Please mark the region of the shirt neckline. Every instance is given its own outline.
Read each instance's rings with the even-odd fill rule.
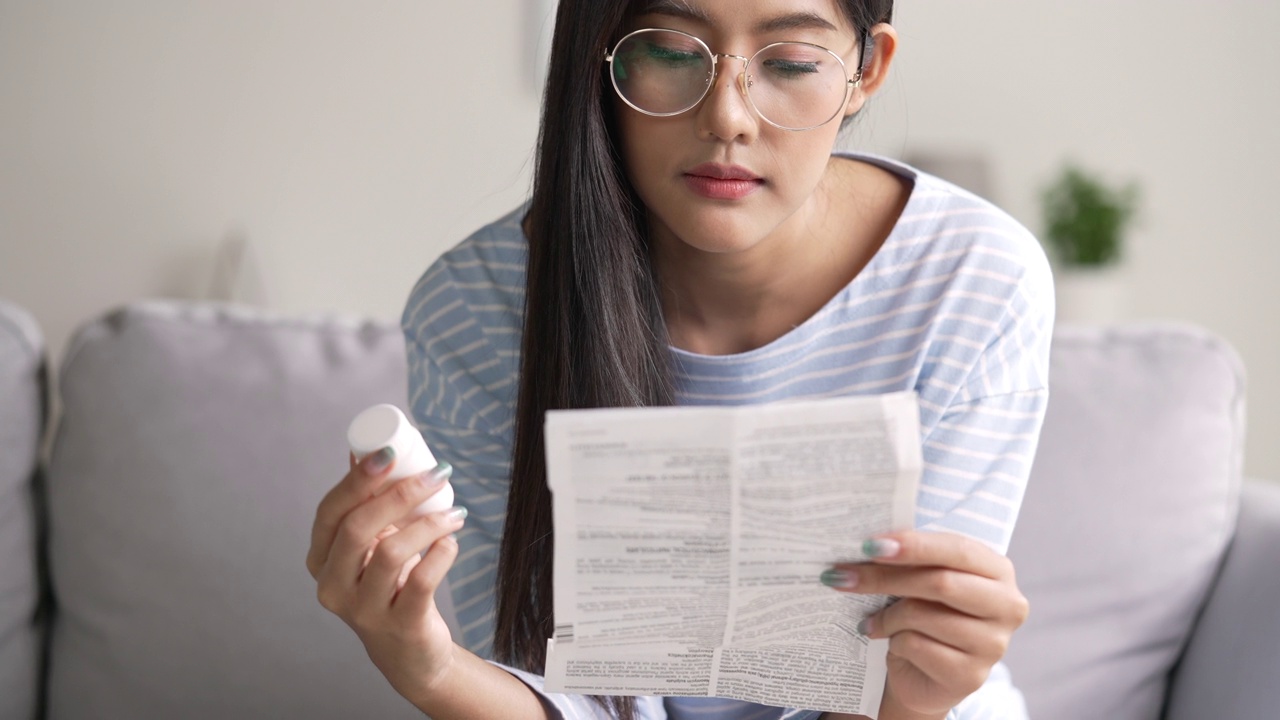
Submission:
[[[748,361],[762,355],[772,355],[781,347],[792,344],[797,337],[808,332],[816,318],[826,314],[833,305],[850,294],[856,285],[860,285],[863,278],[883,264],[882,258],[886,255],[885,250],[900,234],[902,225],[901,218],[906,216],[915,202],[920,186],[920,174],[910,166],[882,156],[848,151],[836,151],[833,156],[865,162],[885,170],[911,182],[911,188],[898,220],[879,248],[858,274],[809,317],[782,335],[766,344],[744,352],[721,355],[712,355],[697,353],[668,344],[669,351],[681,360],[708,363],[732,363]]]

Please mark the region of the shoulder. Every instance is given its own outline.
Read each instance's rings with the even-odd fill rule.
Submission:
[[[1052,273],[1043,247],[1032,232],[1010,214],[989,201],[952,183],[899,162],[876,158],[890,167],[913,178],[914,189],[892,235],[890,251],[909,258],[958,271],[957,280],[995,290],[1004,285],[1035,294],[1038,300],[1052,305]]]
[[[493,428],[506,429],[514,400],[522,331],[527,243],[520,224],[526,210],[523,206],[479,230],[442,255],[425,271],[411,292],[401,319],[407,352],[410,398],[419,419],[443,412],[454,422],[462,413]],[[432,402],[444,402],[449,408],[433,407]]]
[[[888,314],[899,308],[911,308],[909,327],[930,327],[929,356],[936,360],[925,369],[926,387],[920,391],[936,408],[998,394],[1041,390],[1047,386],[1048,357],[1055,311],[1052,273],[1042,245],[1024,225],[996,205],[949,182],[892,160],[873,158],[895,172],[912,177],[913,193],[870,273],[873,294],[884,296]]]
[[[1051,321],[1054,309],[1052,272],[1044,249],[1032,232],[1008,213],[992,203],[952,183],[895,160],[874,155],[852,154],[848,156],[877,165],[912,182],[911,194],[892,231],[866,274],[865,281],[874,289],[898,301],[923,302],[940,311],[958,303],[970,307],[969,313],[982,315],[995,322],[1012,306],[1015,312],[1033,314]]]
[[[454,329],[457,324],[469,321],[503,325],[518,324],[524,301],[525,271],[528,251],[527,242],[520,224],[527,209],[524,205],[478,230],[439,257],[420,277],[410,293],[401,318],[401,326],[410,340],[437,337]]]

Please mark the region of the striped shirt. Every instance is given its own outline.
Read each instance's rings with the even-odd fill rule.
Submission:
[[[916,508],[917,528],[958,532],[1005,552],[1021,504],[1047,402],[1048,357],[1054,311],[1051,272],[1041,247],[1026,229],[993,205],[951,184],[885,158],[845,154],[881,166],[913,181],[910,197],[894,229],[866,267],[815,315],[768,345],[736,355],[706,356],[671,347],[679,404],[727,405],[912,390],[919,396],[924,467]],[[460,553],[449,575],[463,645],[483,657],[491,657],[498,548],[505,517],[522,326],[527,242],[520,225],[525,207],[481,229],[442,256],[423,275],[410,296],[402,321],[408,348],[411,413],[432,449],[456,467],[453,482],[459,502],[471,510],[467,525],[459,534]],[[698,698],[644,698],[642,718],[717,720],[753,718],[818,718],[815,710],[766,708],[729,700]],[[1025,717],[1022,699],[999,664],[984,687],[950,713],[957,720]],[[542,693],[567,718],[603,717],[597,705],[584,697]],[[540,693],[541,677],[507,668]]]

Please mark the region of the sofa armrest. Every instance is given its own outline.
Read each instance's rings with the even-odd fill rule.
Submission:
[[[1280,602],[1280,484],[1246,480],[1242,491],[1241,508],[1236,535],[1228,550],[1219,575],[1174,676],[1169,701],[1167,720],[1240,719],[1275,717],[1280,700]]]
[[[39,718],[38,695],[42,636],[45,630],[39,604],[42,581],[38,547],[42,533],[38,476],[39,449],[47,412],[46,349],[36,320],[23,309],[0,299],[0,699],[0,718]]]

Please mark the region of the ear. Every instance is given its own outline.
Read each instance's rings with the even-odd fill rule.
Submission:
[[[896,29],[886,23],[881,23],[872,27],[869,32],[872,42],[872,50],[870,56],[866,61],[861,80],[858,86],[854,88],[850,96],[845,112],[846,117],[852,115],[861,109],[868,98],[882,87],[887,78],[890,67],[897,51],[898,39]]]

